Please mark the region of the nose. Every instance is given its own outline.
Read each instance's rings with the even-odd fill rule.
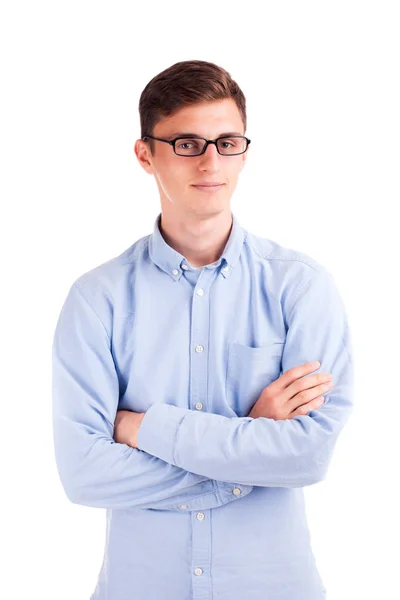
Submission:
[[[218,152],[215,144],[208,144],[208,145],[204,153],[200,157],[201,166],[209,168],[207,169],[213,168],[214,170],[218,169],[220,156]]]

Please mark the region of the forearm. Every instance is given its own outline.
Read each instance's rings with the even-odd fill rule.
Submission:
[[[121,509],[134,507],[179,510],[177,504],[189,504],[192,510],[218,507],[225,502],[224,497],[219,495],[216,484],[206,476],[189,472],[113,439],[113,431],[119,403],[119,383],[110,349],[110,341],[103,326],[77,286],[73,284],[64,303],[55,331],[52,352],[52,401],[54,446],[57,469],[65,492],[72,502],[100,508]]]

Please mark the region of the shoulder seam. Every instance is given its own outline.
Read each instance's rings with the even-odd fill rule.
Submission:
[[[318,272],[322,269],[317,267],[317,266],[299,258],[291,257],[274,257],[270,255],[272,254],[261,254],[255,247],[251,242],[250,237],[247,237],[248,242],[251,246],[255,253],[259,255],[262,258],[270,260],[294,261],[300,262],[307,265],[311,268]]]
[[[104,329],[105,332],[109,343],[111,344],[111,342],[110,337],[104,324],[100,317],[90,302],[89,302],[84,293],[82,287],[78,282],[74,282],[73,285],[78,291],[82,297],[91,309],[93,313],[94,313]]]
[[[289,322],[297,302],[301,294],[306,292],[309,287],[310,287],[313,280],[313,278],[311,278],[303,285],[301,285],[295,289],[294,294],[293,303],[291,307],[286,316],[287,322]]]
[[[147,234],[149,235],[143,237],[142,240],[142,246],[134,252],[132,256],[128,258],[128,263],[132,263],[136,261],[140,255],[144,252],[148,245],[150,234]]]

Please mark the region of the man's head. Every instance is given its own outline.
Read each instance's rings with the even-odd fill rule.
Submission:
[[[176,63],[153,78],[144,89],[140,97],[139,108],[141,127],[141,137],[150,136],[170,141],[181,135],[195,134],[208,140],[213,140],[228,133],[245,136],[246,124],[246,114],[245,97],[236,82],[232,80],[228,72],[212,63],[196,60]],[[207,217],[223,212],[230,213],[230,199],[237,184],[238,177],[245,163],[247,152],[235,155],[219,154],[214,144],[209,144],[203,154],[196,156],[180,156],[175,153],[172,145],[146,137],[135,142],[135,154],[146,172],[155,176],[160,195],[162,210],[177,215],[195,215]],[[247,142],[236,138],[220,142],[221,152],[233,150],[235,144],[237,153],[246,148]],[[188,153],[194,147],[201,149],[202,141],[191,144],[181,140],[176,143],[176,151]],[[208,193],[193,185],[210,182],[224,184]]]

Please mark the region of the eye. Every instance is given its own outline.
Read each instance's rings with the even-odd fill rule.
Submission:
[[[199,141],[194,139],[185,139],[185,140],[178,142],[177,147],[183,150],[186,150],[199,147]]]
[[[238,139],[234,138],[219,138],[218,144],[223,148],[226,149],[231,148],[235,148],[241,145],[243,141],[242,138]]]

